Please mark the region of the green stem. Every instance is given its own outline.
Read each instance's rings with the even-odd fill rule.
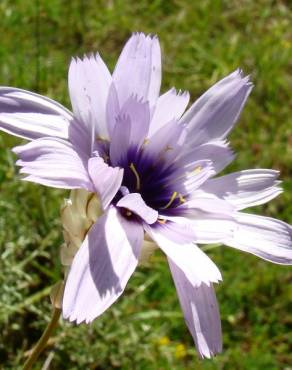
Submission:
[[[48,341],[51,335],[58,323],[61,312],[62,311],[58,308],[54,308],[53,313],[51,320],[47,326],[41,337],[36,345],[33,349],[29,357],[25,363],[23,369],[23,370],[27,370],[31,369],[34,363],[35,363],[39,356],[45,348]]]

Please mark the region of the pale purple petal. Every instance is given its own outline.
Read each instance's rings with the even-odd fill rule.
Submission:
[[[138,97],[130,96],[125,103],[121,110],[119,115],[122,117],[127,115],[130,119],[131,123],[131,129],[129,141],[129,145],[139,148],[145,139],[148,133],[150,121],[150,116],[149,103],[141,101],[136,99]]]
[[[209,358],[222,351],[222,340],[220,316],[214,289],[212,284],[208,285],[204,283],[198,286],[194,286],[187,277],[185,273],[172,261],[169,258],[169,265],[176,288],[181,307],[183,311],[186,323],[193,337],[198,352],[202,358],[206,357]]]
[[[128,152],[130,148],[134,149],[138,151],[146,136],[149,128],[150,117],[149,104],[138,100],[131,96],[126,102],[121,110],[115,120],[116,121],[111,135],[110,150],[110,157],[112,165],[118,165],[126,163]]]
[[[110,87],[108,96],[107,100],[106,109],[107,125],[110,138],[111,137],[115,127],[118,116],[120,112],[120,107],[117,93],[116,88],[113,82],[112,83]]]
[[[180,167],[173,173],[171,178],[168,183],[172,185],[175,190],[179,193],[183,195],[190,195],[194,192],[206,182],[210,177],[214,176],[215,173],[212,162],[208,160],[201,160],[192,162],[192,167],[188,166],[190,171],[186,171],[184,167]]]
[[[68,82],[71,102],[74,114],[89,132],[94,134],[103,138],[108,138],[108,135],[106,119],[106,106],[109,90],[112,80],[110,73],[99,54],[93,55],[85,56],[83,60],[79,59],[72,59],[69,69]]]
[[[155,103],[159,93],[161,77],[161,63],[159,43],[157,37],[146,36],[141,33],[135,33],[129,40],[124,47],[116,65],[113,75],[113,79],[118,93],[119,101],[121,108],[130,96],[135,95],[145,101],[149,101],[151,108]]]
[[[233,218],[226,214],[214,213],[208,213],[204,211],[198,210],[193,210],[187,214],[187,220],[185,217],[169,216],[162,216],[166,219],[186,226],[192,231],[193,235],[193,241],[197,244],[203,244],[224,243],[225,240],[232,237],[235,223]]]
[[[140,217],[147,223],[149,224],[153,224],[157,220],[158,216],[158,212],[150,207],[146,205],[146,204],[142,198],[140,193],[133,193],[125,195],[123,198],[121,198],[117,204],[117,207],[122,207],[127,209],[131,211]]]
[[[111,207],[91,228],[82,245],[75,256],[66,282],[63,301],[63,317],[72,321],[76,321],[78,324],[84,321],[88,323],[92,321],[100,315],[109,307],[114,303],[123,292],[128,281],[137,266],[143,239],[143,229],[141,225],[132,221],[128,221],[120,215],[114,207]]]
[[[179,268],[183,270],[190,282],[195,286],[199,286],[203,282],[207,284],[211,282],[217,282],[223,279],[217,267],[202,250],[192,243],[194,232],[190,229],[188,229],[188,224],[177,224],[168,220],[165,224],[156,225],[153,227],[146,225],[144,225],[145,230],[153,240],[163,251]]]
[[[4,131],[10,134],[31,140],[47,136],[62,138],[68,138],[68,128],[69,124],[73,119],[72,114],[64,107],[51,99],[21,89],[6,87],[0,87],[0,130]]]
[[[149,133],[149,137],[156,133],[159,129],[169,122],[173,120],[177,120],[181,117],[187,106],[189,101],[189,92],[180,92],[182,91],[177,92],[175,88],[173,88],[168,91],[159,97],[156,104],[153,116],[151,122]]]
[[[146,141],[143,147],[143,153],[147,156],[154,158],[159,158],[160,160],[164,160],[171,163],[172,160],[177,156],[181,149],[184,143],[185,136],[184,135],[185,130],[183,126],[178,124],[174,119],[160,128],[150,139]]]
[[[22,167],[20,173],[30,175],[23,180],[36,182],[48,186],[70,189],[79,188],[83,188],[89,191],[93,191],[93,186],[88,174],[87,169],[85,164],[87,159],[81,157],[70,143],[61,139],[45,137],[33,141],[25,145],[19,146],[13,149],[20,159],[15,163]]]
[[[274,198],[282,192],[281,188],[279,187],[280,181],[277,180],[279,173],[278,171],[262,169],[255,169],[253,170],[246,170],[233,173],[209,180],[203,184],[202,191],[215,195],[226,200],[239,210],[249,207],[259,205],[267,202]]]
[[[196,211],[199,210],[210,213],[214,213],[224,215],[224,214],[228,215],[232,215],[234,213],[235,209],[233,205],[229,203],[225,200],[218,198],[214,196],[208,196],[208,194],[204,194],[200,189],[197,191],[193,192],[189,200],[183,203],[178,209],[185,209],[185,214],[191,217],[197,217]]]
[[[231,130],[236,122],[252,88],[251,84],[248,77],[244,77],[241,71],[237,70],[217,83],[198,99],[183,116],[180,122],[186,125],[189,132],[189,143],[193,145],[197,145],[211,140],[224,139]]]
[[[121,185],[123,178],[123,174],[124,170],[120,168],[116,167],[111,167],[105,163],[103,159],[99,157],[90,158],[88,162],[88,171],[94,185],[95,189],[100,196],[103,209],[107,208],[118,191]]]
[[[268,261],[279,264],[292,265],[292,230],[291,226],[279,220],[271,218],[256,215],[241,213],[237,213],[236,218],[236,223],[233,228],[233,232],[231,237],[225,239],[224,244],[241,250],[247,252],[251,253]]]
[[[152,109],[155,104],[159,96],[161,83],[161,53],[160,44],[157,36],[153,36],[151,40],[152,41],[151,46],[151,70],[150,75],[151,75],[149,84],[147,100],[148,100],[151,107]]]
[[[219,173],[227,166],[232,162],[235,156],[233,152],[229,146],[227,142],[218,140],[219,141],[211,141],[205,144],[193,147],[183,147],[182,152],[177,161],[177,164],[184,167],[185,170],[188,171],[193,167],[194,160],[200,160],[207,159],[211,161],[214,169],[215,173]]]
[[[252,254],[274,263],[292,265],[292,229],[290,225],[276,219],[255,215],[238,212],[233,213],[232,215],[222,214],[215,214],[197,211],[190,215],[188,213],[189,221],[181,217],[163,217],[176,223],[185,224],[189,223],[188,227],[194,232],[194,242],[201,244],[221,243]]]
[[[130,137],[131,133],[131,121],[129,116],[118,116],[116,122],[112,135],[110,145],[110,158],[112,166],[117,166],[121,164],[127,163],[127,158],[129,146]]]

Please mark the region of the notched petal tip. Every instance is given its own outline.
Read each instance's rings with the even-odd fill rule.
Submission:
[[[143,32],[138,31],[134,31],[134,33],[133,31],[129,40],[136,38],[150,39],[152,41],[158,41],[159,39],[157,34],[153,34],[151,33],[147,34]]]
[[[234,71],[234,77],[236,77],[240,79],[240,80],[246,87],[253,88],[254,85],[252,81],[251,80],[251,74],[245,75],[245,74],[241,68],[239,68]],[[232,76],[232,75],[233,74],[229,75]]]

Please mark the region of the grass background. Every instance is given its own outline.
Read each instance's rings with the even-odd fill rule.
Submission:
[[[42,93],[70,107],[67,90],[67,69],[71,56],[98,50],[112,69],[124,42],[133,30],[159,34],[163,52],[163,91],[172,86],[190,91],[193,100],[216,81],[239,66],[252,75],[255,87],[242,116],[230,139],[239,156],[227,171],[249,168],[273,168],[281,170],[285,193],[271,203],[253,210],[292,223],[292,137],[291,104],[292,37],[291,32],[292,14],[290,1],[248,0],[219,1],[215,0],[190,1],[186,0],[123,1],[63,0],[0,0],[0,84],[18,87]],[[148,266],[139,269],[131,280],[123,297],[91,326],[82,325],[78,327],[62,321],[35,369],[48,369],[205,369],[292,370],[292,272],[290,267],[273,265],[246,254],[222,247],[210,251],[210,255],[222,270],[224,281],[217,287],[224,337],[224,353],[212,360],[198,360],[191,338],[186,329],[164,257],[157,252]],[[19,181],[14,163],[15,159],[9,149],[22,141],[0,133],[0,369],[20,369],[29,350],[39,337],[50,316],[49,289],[63,275],[59,260],[59,246],[62,242],[59,210],[62,200],[69,193]]]

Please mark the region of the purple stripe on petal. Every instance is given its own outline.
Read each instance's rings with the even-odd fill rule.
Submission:
[[[71,266],[65,287],[63,302],[63,317],[72,321],[76,321],[78,324],[84,321],[88,323],[92,321],[101,314],[114,303],[123,292],[128,281],[137,266],[144,234],[142,226],[133,221],[128,221],[120,215],[114,207],[111,207],[92,227],[75,257]]]
[[[171,272],[175,284],[181,307],[183,311],[186,323],[193,337],[198,352],[202,358],[206,357],[209,358],[222,351],[222,340],[220,316],[214,289],[212,284],[208,285],[204,283],[198,286],[194,286],[189,280],[185,273],[172,260],[168,259]]]
[[[133,212],[144,220],[147,224],[152,224],[157,221],[158,216],[158,212],[150,207],[146,205],[141,196],[139,193],[133,193],[125,195],[123,198],[122,197],[119,201],[116,206],[125,208]]]

